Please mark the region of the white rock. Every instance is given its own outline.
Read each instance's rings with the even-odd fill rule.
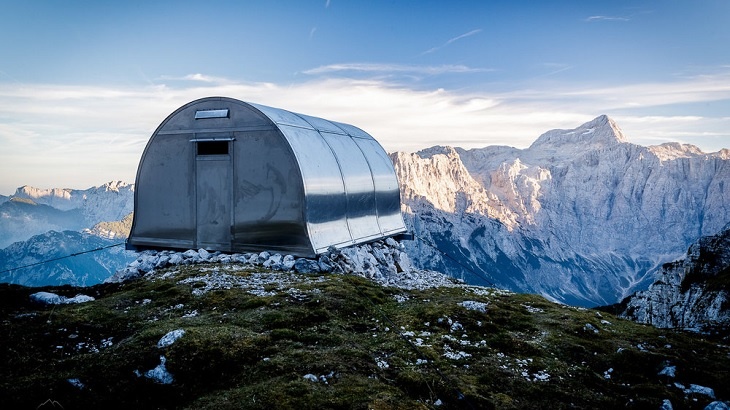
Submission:
[[[292,269],[296,261],[294,256],[290,255],[285,255],[282,260],[282,268],[287,271]]]
[[[167,359],[161,354],[160,359],[161,363],[154,368],[148,371],[144,374],[147,378],[151,379],[156,382],[162,384],[172,384],[174,380],[172,375],[168,372],[165,365]]]
[[[67,381],[68,383],[77,388],[80,390],[82,390],[86,387],[84,383],[79,380],[81,379],[75,378],[71,378],[67,379]]]
[[[712,402],[706,406],[704,410],[730,410],[730,405],[727,404],[729,403],[718,401],[714,401]]]
[[[676,366],[666,366],[657,374],[660,376],[665,376],[671,378],[677,377],[676,376]]]
[[[93,297],[86,295],[79,294],[71,298],[69,298],[52,293],[48,292],[38,292],[30,295],[31,300],[41,303],[57,305],[60,304],[69,304],[84,303],[96,300]]]
[[[708,387],[703,386],[694,384],[690,384],[689,388],[685,389],[685,394],[698,394],[707,396],[712,399],[715,399],[715,394],[713,389]]]
[[[473,301],[468,300],[466,301],[461,302],[458,304],[469,310],[473,310],[481,312],[486,313],[488,304],[483,302]]]
[[[61,304],[62,300],[60,296],[56,294],[48,292],[36,292],[38,293],[31,294],[30,297],[31,300],[41,303],[50,304]]]
[[[158,341],[157,346],[158,348],[162,348],[170,346],[179,339],[185,334],[185,329],[177,329],[172,331],[171,331],[166,334]]]

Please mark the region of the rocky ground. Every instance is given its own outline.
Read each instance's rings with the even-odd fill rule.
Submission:
[[[82,288],[68,286],[35,288],[0,284],[0,375],[0,400],[6,408],[170,408],[204,409],[339,408],[497,408],[501,409],[576,408],[728,409],[730,347],[716,339],[641,325],[598,311],[555,304],[541,297],[458,283],[440,274],[412,269],[397,243],[390,241],[328,253],[315,261],[271,254],[224,255],[201,251],[145,253],[108,283]]]
[[[420,289],[441,286],[453,286],[458,282],[442,273],[415,268],[401,244],[391,238],[373,243],[339,249],[333,248],[316,259],[298,258],[294,256],[268,252],[235,254],[227,254],[219,252],[209,252],[204,249],[181,252],[168,250],[160,251],[143,251],[137,259],[108,279],[106,283],[118,283],[150,274],[157,270],[171,266],[207,263],[237,264],[246,267],[261,267],[277,271],[304,273],[313,273],[326,272],[357,275],[374,281],[382,285],[410,289]]]

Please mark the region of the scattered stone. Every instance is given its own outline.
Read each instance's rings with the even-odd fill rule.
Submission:
[[[93,297],[81,294],[74,296],[76,297],[69,298],[62,296],[49,292],[38,292],[30,295],[30,299],[35,302],[52,305],[67,304],[73,304],[90,302],[96,300]]]
[[[166,334],[158,341],[157,346],[159,348],[164,348],[172,345],[176,341],[182,337],[185,333],[185,329],[178,329],[171,331]]]
[[[70,378],[66,380],[69,383],[80,390],[82,390],[86,387],[84,383],[79,380],[81,379],[75,378]]]
[[[160,384],[172,384],[174,380],[172,375],[168,372],[165,365],[167,359],[161,354],[160,359],[161,363],[159,365],[145,373],[144,376]]]
[[[676,366],[666,366],[657,374],[660,376],[665,376],[669,378],[675,378],[676,372]]]
[[[584,325],[583,329],[588,332],[592,332],[596,334],[600,333],[599,332],[599,331],[596,327],[589,323],[588,323]]]
[[[486,313],[488,304],[483,302],[473,301],[468,300],[460,303],[458,304],[469,310],[474,310],[479,312]]]
[[[707,396],[712,399],[715,399],[715,394],[713,389],[708,387],[703,386],[694,384],[690,384],[689,388],[684,390],[685,394],[697,394]]]
[[[362,276],[387,286],[411,290],[421,290],[436,287],[445,287],[466,286],[458,281],[440,272],[416,269],[412,264],[402,245],[390,237],[383,241],[337,249],[333,247],[316,259],[298,258],[292,255],[273,254],[269,252],[233,254],[212,253],[204,249],[177,252],[167,250],[158,252],[149,250],[139,253],[137,259],[107,279],[105,283],[119,283],[144,277],[152,279],[164,278],[169,272],[164,275],[155,275],[155,270],[174,266],[206,263],[241,264],[253,267],[263,266],[275,271],[307,273],[329,272]]]
[[[293,268],[296,272],[301,273],[316,273],[320,271],[320,267],[317,261],[301,258],[294,263]]]

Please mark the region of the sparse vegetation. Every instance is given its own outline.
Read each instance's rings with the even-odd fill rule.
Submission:
[[[233,265],[182,266],[156,273],[156,279],[81,288],[66,287],[32,288],[0,284],[0,361],[0,400],[5,408],[36,408],[50,399],[66,408],[187,408],[191,409],[352,408],[396,409],[429,408],[658,408],[666,398],[677,408],[702,408],[715,399],[677,387],[695,384],[712,388],[717,399],[730,400],[728,346],[693,334],[665,331],[619,319],[608,313],[554,304],[540,297],[475,287],[438,288],[418,291],[382,287],[360,277],[332,274],[304,275],[277,273],[283,281],[244,285],[266,272],[240,269]],[[71,297],[81,293],[95,297],[96,301],[67,305],[42,305],[31,302],[30,295],[41,290]],[[173,378],[172,384],[161,384],[145,374],[162,363]],[[205,281],[222,273],[241,280],[235,285],[213,286]],[[168,347],[156,346],[162,337],[174,329],[183,329],[185,334]],[[674,377],[658,374],[669,365],[677,369]]]

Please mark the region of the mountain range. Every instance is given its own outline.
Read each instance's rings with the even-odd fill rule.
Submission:
[[[19,187],[11,197],[0,197],[0,248],[6,247],[14,242],[27,240],[33,236],[52,230],[60,231],[71,230],[75,231],[92,227],[98,223],[121,220],[133,211],[133,200],[134,185],[116,180],[102,185],[83,190],[71,189],[40,189],[28,186]]]
[[[0,269],[0,281],[31,286],[60,285],[88,286],[102,282],[135,258],[134,253],[125,251],[121,244],[130,230],[134,185],[117,181],[113,181],[102,185],[84,190],[66,189],[39,189],[27,186],[19,187],[15,194],[8,197],[0,198]],[[42,263],[51,259],[53,263]]]
[[[547,131],[526,149],[498,146],[467,150],[456,147],[435,146],[416,153],[397,152],[390,154],[400,182],[404,218],[415,239],[403,243],[416,266],[441,271],[474,284],[493,285],[519,292],[540,294],[552,300],[573,305],[592,306],[615,304],[635,291],[647,289],[662,265],[682,256],[690,244],[702,236],[718,233],[730,219],[730,149],[708,154],[693,145],[672,143],[646,147],[629,143],[616,123],[605,115],[573,129]],[[13,196],[0,198],[0,258],[0,269],[42,260],[45,256],[25,257],[29,249],[51,249],[40,244],[45,241],[83,243],[66,249],[103,246],[122,239],[133,207],[133,184],[113,182],[84,190],[20,187]],[[94,277],[106,275],[116,254],[119,267],[133,258],[122,252],[107,254],[105,261],[94,262],[104,270]],[[30,284],[55,284],[59,282],[33,282],[42,275],[15,274],[8,282]],[[65,274],[45,272],[53,278],[62,278]],[[91,283],[81,279],[72,283]],[[29,243],[10,245],[21,240]],[[49,229],[60,233],[49,235]]]
[[[708,154],[693,145],[672,143],[646,147],[628,142],[617,124],[607,116],[601,116],[574,129],[547,131],[526,149],[498,146],[467,150],[460,148],[437,146],[414,153],[391,153],[399,179],[407,224],[417,238],[406,245],[412,258],[426,268],[443,271],[472,283],[494,285],[516,291],[541,294],[553,300],[574,305],[591,306],[613,304],[637,290],[647,289],[660,265],[678,258],[700,236],[718,233],[730,218],[730,149]]]

